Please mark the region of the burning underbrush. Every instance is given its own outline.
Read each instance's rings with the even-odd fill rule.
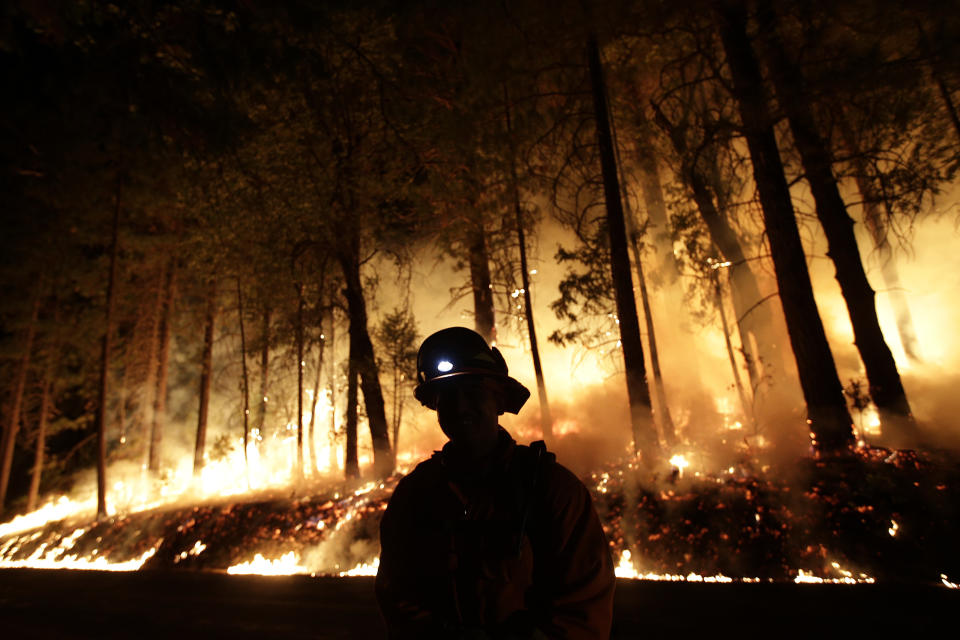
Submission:
[[[871,449],[850,460],[798,462],[789,482],[776,479],[768,469],[753,471],[745,464],[715,474],[687,472],[679,462],[669,477],[657,480],[631,462],[612,463],[585,478],[593,492],[621,577],[667,580],[726,581],[868,582],[879,581],[941,582],[950,587],[960,574],[960,502],[956,493],[960,471],[955,463],[939,462],[907,452]],[[24,566],[105,569],[177,569],[227,571],[231,573],[349,575],[374,573],[377,565],[379,522],[397,478],[356,487],[256,496],[178,508],[157,508],[94,522],[71,517],[0,536],[0,567]]]
[[[594,494],[613,548],[630,552],[621,556],[620,573],[655,579],[779,581],[851,583],[881,581],[949,582],[948,576],[960,576],[960,551],[956,544],[960,530],[960,509],[956,489],[960,471],[954,463],[936,462],[909,452],[868,449],[848,460],[804,461],[791,471],[791,483],[742,466],[727,468],[723,473],[682,476],[679,467],[665,484],[645,483],[637,469],[617,464],[592,477],[599,488]]]

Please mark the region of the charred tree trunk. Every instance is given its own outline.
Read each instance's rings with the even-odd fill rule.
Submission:
[[[267,305],[263,311],[261,330],[261,339],[262,339],[260,359],[260,393],[258,403],[258,411],[256,427],[260,436],[263,438],[268,406],[268,385],[269,363],[270,327],[271,309]]]
[[[154,412],[157,389],[158,357],[160,337],[160,327],[166,290],[167,265],[165,261],[160,269],[156,287],[156,299],[151,317],[150,333],[147,352],[147,372],[144,386],[146,390],[141,401],[141,418],[142,432],[141,436],[142,450],[142,465],[144,469],[148,468],[151,434],[154,421]]]
[[[175,259],[171,259],[167,268],[164,289],[164,299],[159,324],[157,376],[156,381],[156,392],[154,402],[154,413],[149,442],[148,469],[155,474],[160,468],[163,434],[166,424],[166,409],[171,331],[171,326],[175,293],[176,271]]]
[[[808,183],[814,198],[817,216],[825,233],[828,245],[828,254],[835,266],[835,276],[846,304],[853,331],[855,343],[866,371],[871,397],[876,405],[883,427],[902,445],[916,444],[916,428],[896,364],[881,330],[876,310],[875,293],[869,283],[860,255],[854,231],[854,222],[848,214],[832,170],[832,157],[817,127],[804,86],[802,71],[787,57],[774,25],[765,39],[771,74],[779,102],[786,114]]]
[[[781,301],[807,407],[809,428],[818,454],[848,454],[853,443],[852,420],[848,411],[835,365],[816,304],[786,179],[780,158],[759,66],[746,32],[746,12],[739,2],[726,1],[718,9],[720,37],[733,81],[732,90],[738,106],[751,160],[769,242]]]
[[[352,229],[351,234],[341,248],[338,257],[344,277],[345,285],[344,293],[347,301],[350,324],[349,334],[350,346],[350,362],[360,376],[373,447],[375,472],[377,477],[383,478],[393,473],[393,460],[386,421],[385,408],[373,347],[369,334],[366,307],[360,277],[359,246],[359,235],[357,229]]]
[[[321,374],[324,360],[325,340],[325,336],[322,335],[318,347],[318,352],[313,389],[311,400],[311,415],[308,427],[308,439],[310,455],[313,462],[309,473],[312,475],[320,470],[320,465],[316,454],[315,439],[316,411],[320,390]]]
[[[9,420],[4,429],[2,447],[2,467],[0,467],[0,515],[4,510],[16,441],[20,425],[24,394],[38,318],[42,297],[43,278],[39,278],[36,287],[36,291],[26,335],[23,355],[21,359],[12,396]]]
[[[129,398],[129,379],[131,371],[131,366],[125,366],[117,394],[118,396],[117,418],[118,436],[118,441],[121,445],[126,443],[127,406]]]
[[[358,448],[358,389],[357,381],[358,375],[354,342],[351,339],[349,349],[347,379],[347,390],[345,424],[345,479],[354,479],[359,477]]]
[[[515,209],[518,240],[521,262],[522,281],[524,299],[525,315],[538,391],[542,434],[545,440],[549,440],[553,438],[552,418],[545,383],[534,322],[532,306],[532,298],[530,289],[529,268],[526,253],[521,205],[519,198],[519,192],[515,182],[514,191]]]
[[[652,408],[647,384],[643,349],[631,276],[623,211],[609,120],[605,85],[596,37],[592,36],[588,39],[587,52],[592,88],[607,215],[607,225],[610,238],[611,268],[625,368],[634,450],[653,464],[660,456],[660,449],[652,418]]]
[[[676,431],[665,393],[659,358],[659,352],[646,283],[641,261],[641,249],[635,236],[632,243],[635,256],[636,271],[641,293],[641,299],[647,328],[654,387],[660,411],[660,425],[664,440],[670,447],[675,446],[677,442]]]
[[[516,150],[512,148],[513,140],[509,98],[504,84],[504,94],[506,133],[511,142],[510,174],[521,267],[521,279],[523,291],[526,323],[531,347],[531,353],[537,385],[542,433],[544,439],[550,441],[553,437],[552,419],[539,352],[532,307],[532,297],[530,289],[529,268],[527,258],[524,226],[519,183],[516,167]]]
[[[403,389],[403,374],[401,374],[398,367],[394,367],[394,394],[392,431],[391,436],[393,458],[395,466],[398,452],[399,432],[402,419],[402,413],[404,404]]]
[[[715,299],[721,321],[721,325],[725,340],[725,345],[731,367],[735,385],[745,419],[752,431],[756,432],[756,422],[753,410],[753,404],[749,401],[742,382],[736,358],[730,338],[729,324],[727,320],[720,278],[716,268],[713,273],[713,286],[715,294]]]
[[[494,304],[485,231],[482,213],[478,211],[476,220],[468,228],[468,241],[469,263],[474,306],[475,324],[475,329],[490,345],[496,342],[496,333]]]
[[[216,280],[211,280],[207,294],[207,302],[204,323],[204,339],[201,360],[201,370],[199,396],[198,421],[195,448],[193,471],[195,477],[200,475],[204,466],[204,458],[209,406],[211,380],[212,376],[212,358],[216,311]]]
[[[241,376],[243,435],[243,449],[246,477],[249,486],[249,463],[248,454],[250,429],[249,428],[249,374],[246,361],[246,336],[242,290],[240,278],[238,276],[237,283],[238,321],[240,333]]]
[[[105,328],[102,340],[99,398],[96,418],[97,426],[97,519],[106,517],[106,411],[109,392],[109,369],[115,305],[119,236],[119,221],[121,209],[121,181],[119,176],[117,180],[115,209],[113,217],[109,273],[106,294]]]
[[[329,315],[330,323],[329,339],[330,343],[330,352],[327,359],[329,363],[328,374],[329,402],[330,406],[328,439],[329,445],[329,466],[331,470],[337,469],[337,454],[336,407],[336,370],[335,366],[336,352],[336,326],[335,309],[331,303]]]
[[[51,404],[53,392],[53,377],[54,363],[58,360],[60,348],[60,309],[59,304],[55,302],[53,317],[53,330],[56,335],[48,351],[41,382],[41,398],[36,439],[36,445],[33,468],[31,474],[31,482],[28,494],[27,512],[31,512],[36,508],[45,460],[46,434],[51,408]]]
[[[899,336],[905,353],[913,362],[921,361],[919,342],[914,326],[909,305],[903,290],[883,216],[879,209],[877,196],[866,177],[858,173],[855,179],[863,201],[864,221],[878,252],[881,263],[881,270],[895,315]]]
[[[647,233],[651,234],[653,247],[657,258],[657,270],[664,279],[666,285],[672,287],[679,278],[680,270],[673,252],[667,210],[662,188],[657,160],[654,154],[650,151],[653,147],[651,134],[649,129],[650,125],[642,110],[638,110],[640,120],[637,127],[639,134],[637,141],[640,152],[637,157],[640,174],[641,191],[649,220],[649,228]]]
[[[302,480],[304,472],[304,451],[303,398],[304,392],[303,387],[304,363],[304,288],[303,284],[298,282],[295,286],[297,294],[297,308],[295,334],[297,357],[297,461],[296,478]]]
[[[659,357],[659,351],[642,261],[642,251],[637,221],[631,208],[619,145],[617,141],[612,112],[607,112],[611,123],[612,141],[615,152],[615,159],[619,168],[624,208],[626,233],[630,241],[630,249],[633,254],[636,274],[640,289],[641,299],[647,331],[654,390],[660,414],[660,430],[664,441],[671,447],[676,444],[676,430],[666,397]],[[662,229],[667,230],[666,213],[655,159],[648,153],[642,153],[640,162],[642,175],[641,185],[648,213],[648,222],[655,230],[659,225]],[[679,272],[671,250],[669,256],[658,255],[658,262],[662,268],[671,272],[666,276],[671,285],[679,278]],[[649,134],[640,139],[646,150],[650,148]],[[656,418],[656,408],[653,413]]]
[[[901,344],[907,357],[914,362],[921,361],[919,344],[909,305],[903,291],[888,234],[887,226],[880,205],[882,198],[871,182],[867,162],[863,159],[861,149],[847,123],[842,123],[840,129],[849,152],[853,159],[854,179],[861,197],[864,224],[869,232],[879,256],[881,270],[895,316]]]

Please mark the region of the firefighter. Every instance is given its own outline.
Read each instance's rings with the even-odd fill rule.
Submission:
[[[608,545],[587,488],[539,442],[520,446],[498,423],[499,414],[518,413],[531,393],[510,375],[502,355],[478,334],[463,327],[451,327],[428,336],[418,351],[416,399],[437,414],[439,425],[449,441],[399,482],[381,521],[381,562],[376,580],[376,595],[391,638],[532,638],[600,639],[609,637],[615,577]]]

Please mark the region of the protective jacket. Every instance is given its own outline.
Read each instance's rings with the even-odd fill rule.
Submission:
[[[399,482],[381,522],[381,558],[376,583],[377,598],[392,638],[455,638],[460,637],[600,639],[609,637],[615,579],[609,548],[586,486],[541,446],[520,446],[501,428],[497,450],[479,469],[458,458],[449,444]]]

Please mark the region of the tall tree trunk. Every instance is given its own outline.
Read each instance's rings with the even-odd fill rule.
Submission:
[[[346,413],[345,418],[345,476],[347,480],[359,477],[358,448],[358,392],[357,383],[358,373],[356,363],[358,358],[353,340],[350,340],[349,347],[347,381]]]
[[[808,183],[814,198],[816,211],[828,243],[828,254],[835,266],[835,276],[846,304],[853,331],[855,343],[866,371],[871,397],[876,405],[883,426],[899,445],[915,444],[917,434],[910,408],[895,361],[881,330],[876,310],[875,293],[869,283],[860,255],[854,231],[854,222],[848,214],[832,170],[832,157],[816,125],[801,69],[788,58],[778,35],[773,12],[769,15],[775,23],[764,38],[778,100],[786,114]]]
[[[476,219],[468,228],[468,243],[469,263],[474,306],[475,329],[490,345],[496,342],[496,334],[494,304],[485,231],[482,212],[478,210],[476,214]]]
[[[394,464],[395,465],[399,448],[398,443],[399,432],[402,419],[402,412],[404,403],[403,390],[403,378],[398,367],[394,366],[394,394],[392,436],[392,448]]]
[[[160,328],[166,291],[166,285],[168,264],[165,260],[159,271],[156,287],[156,299],[152,313],[146,361],[147,369],[143,395],[141,399],[140,408],[142,431],[141,437],[142,449],[142,469],[148,469],[151,436],[155,416],[154,412],[157,389],[157,375],[159,367],[158,358],[160,338]]]
[[[666,204],[664,198],[656,155],[652,154],[653,145],[649,122],[642,109],[638,109],[637,144],[641,151],[637,157],[640,174],[641,191],[649,221],[648,233],[657,259],[656,269],[668,287],[672,287],[679,279],[680,269],[673,250]]]
[[[643,349],[631,276],[623,210],[608,114],[605,83],[596,38],[591,35],[586,46],[593,94],[598,143],[603,177],[608,232],[610,237],[611,267],[622,348],[624,359],[634,450],[651,464],[660,458],[660,449],[654,425],[649,390],[647,384]]]
[[[315,376],[313,388],[313,393],[311,397],[310,419],[308,427],[308,439],[310,455],[313,461],[313,465],[310,470],[311,475],[320,470],[320,464],[316,454],[315,439],[316,411],[320,390],[321,374],[324,360],[325,340],[325,336],[321,334],[321,339],[319,343],[317,361],[315,369]]]
[[[727,320],[720,278],[715,267],[712,277],[716,303],[721,321],[721,325],[725,340],[725,345],[733,376],[735,385],[740,401],[743,414],[751,430],[756,433],[756,422],[753,410],[753,404],[748,399],[741,378],[737,362],[730,338],[729,324]]]
[[[671,447],[677,443],[676,430],[667,401],[660,364],[658,344],[642,261],[642,250],[636,217],[631,209],[629,196],[626,186],[627,181],[621,158],[612,111],[607,113],[611,123],[612,141],[621,184],[626,232],[630,242],[630,250],[633,254],[636,274],[640,289],[642,305],[647,331],[654,390],[657,405],[653,412],[656,418],[656,407],[660,412],[660,427],[663,440]],[[680,276],[672,250],[667,257],[661,254],[664,234],[669,238],[665,203],[663,199],[656,162],[651,153],[641,153],[640,160],[642,177],[641,184],[648,215],[648,229],[652,226],[654,234],[661,236],[655,242],[655,254],[661,270],[666,270],[668,283],[672,286]],[[641,147],[645,149],[651,148],[649,132],[640,139]],[[680,312],[679,308],[671,310],[671,317]],[[662,230],[656,234],[657,226]]]
[[[648,335],[653,383],[661,415],[660,424],[664,440],[670,447],[675,446],[677,442],[676,431],[667,400],[661,370],[656,335],[648,293],[641,260],[641,250],[638,239],[634,236],[632,242],[635,256],[636,272],[641,294],[641,298]]]
[[[879,209],[875,193],[865,176],[857,174],[856,181],[863,200],[864,222],[878,251],[881,264],[881,272],[888,290],[888,295],[893,308],[901,344],[908,358],[915,362],[921,361],[919,342],[913,322],[909,304],[903,290],[883,216]]]
[[[47,355],[41,382],[41,401],[36,439],[36,445],[33,468],[31,474],[31,482],[28,495],[27,512],[32,512],[36,507],[45,459],[46,434],[51,407],[51,400],[53,393],[53,377],[54,363],[59,359],[60,343],[60,308],[59,303],[55,301],[52,324],[55,336],[50,345]]]
[[[782,366],[780,355],[772,335],[773,319],[768,306],[764,302],[756,278],[748,262],[736,233],[715,203],[706,174],[691,156],[682,130],[671,123],[659,109],[655,107],[657,124],[666,132],[678,156],[685,161],[681,174],[691,191],[694,203],[706,227],[712,243],[726,262],[730,262],[733,304],[740,334],[752,334],[757,344],[757,353],[753,352],[748,338],[741,341],[752,389],[758,389],[762,376],[759,365],[762,361],[765,370],[774,368],[775,364]]]
[[[237,277],[237,284],[238,320],[241,342],[240,346],[241,364],[242,417],[243,423],[243,450],[246,476],[248,487],[250,482],[248,451],[249,447],[249,374],[246,359],[246,337],[241,279]]]
[[[43,277],[36,282],[36,291],[26,335],[24,352],[21,359],[12,396],[9,420],[4,429],[2,447],[2,467],[0,467],[0,515],[4,510],[7,491],[9,486],[9,482],[17,436],[20,426],[24,392],[31,356],[42,297]]]
[[[99,394],[99,398],[96,417],[97,429],[97,519],[106,517],[106,414],[109,391],[109,370],[113,328],[117,273],[118,267],[119,223],[121,208],[121,195],[122,181],[118,175],[116,185],[115,208],[112,225],[110,263],[106,294],[105,326],[102,341]]]
[[[346,241],[341,244],[338,258],[344,277],[344,294],[347,300],[349,318],[350,362],[359,374],[373,446],[375,474],[380,478],[388,477],[393,471],[393,462],[386,420],[384,400],[378,374],[378,369],[368,329],[366,306],[360,278],[359,245],[359,230],[355,228],[350,229]]]
[[[270,328],[271,310],[269,306],[265,306],[262,317],[261,332],[260,383],[260,393],[258,401],[258,412],[256,426],[258,433],[261,438],[264,436],[264,432],[268,406],[268,385],[269,363]]]
[[[901,344],[907,357],[913,362],[921,361],[918,338],[913,323],[911,311],[902,287],[888,234],[887,226],[880,205],[882,198],[871,182],[869,169],[853,133],[846,122],[841,122],[840,130],[849,153],[853,159],[854,179],[861,197],[864,223],[879,255],[882,275],[887,288],[890,303],[893,308]]]
[[[781,301],[807,407],[809,428],[818,454],[848,454],[853,443],[852,421],[843,394],[841,385],[815,300],[787,183],[779,153],[759,67],[746,32],[746,13],[740,2],[728,0],[717,8],[720,35],[733,83],[733,93],[737,103],[753,167],[754,177],[759,195]]]
[[[551,440],[553,436],[552,419],[539,352],[532,309],[532,298],[529,275],[529,267],[527,259],[524,226],[519,183],[516,167],[516,151],[513,147],[513,137],[509,98],[504,84],[504,96],[506,127],[506,133],[511,142],[510,159],[510,174],[518,242],[521,264],[521,279],[523,290],[526,323],[531,347],[531,352],[538,392],[542,435],[545,440]]]
[[[296,478],[302,480],[304,472],[304,452],[303,399],[304,391],[303,386],[304,362],[304,288],[303,284],[298,282],[295,286],[297,294],[297,308],[295,334],[297,357],[297,461]]]
[[[166,426],[166,410],[171,332],[171,328],[176,282],[176,267],[175,258],[171,258],[167,267],[164,291],[164,298],[159,325],[159,342],[156,387],[156,392],[154,402],[154,413],[149,445],[148,468],[151,472],[155,473],[159,471],[161,460],[161,450],[164,430]]]
[[[118,391],[118,406],[117,411],[118,441],[121,445],[126,444],[127,406],[129,398],[129,379],[131,372],[131,366],[125,366]]]
[[[336,408],[337,404],[336,391],[336,326],[335,309],[331,303],[329,314],[330,321],[329,332],[330,353],[327,358],[329,363],[328,372],[329,405],[330,404],[328,437],[329,445],[329,469],[334,470],[338,465],[337,454]]]
[[[217,291],[215,279],[211,279],[209,286],[204,324],[204,338],[201,362],[201,370],[199,396],[198,421],[195,446],[193,473],[195,477],[200,475],[204,466],[204,457],[208,418],[211,380],[212,376],[212,358],[216,311],[216,301]]]

